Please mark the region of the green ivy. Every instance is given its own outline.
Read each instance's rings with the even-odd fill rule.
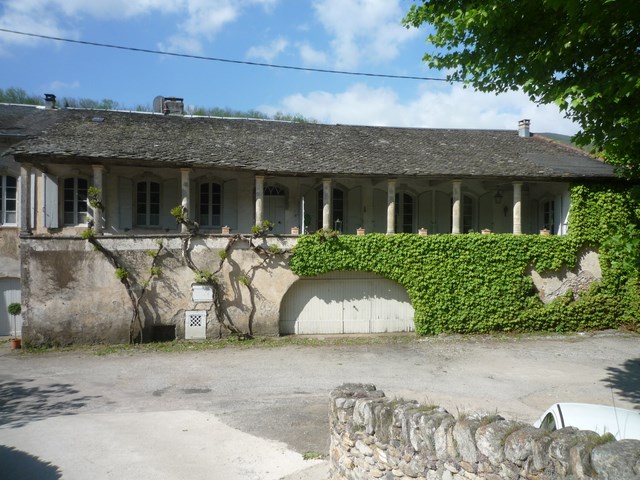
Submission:
[[[410,234],[352,236],[303,235],[299,240],[290,261],[291,269],[300,276],[313,276],[334,271],[364,271],[378,274],[402,285],[407,291],[414,309],[416,331],[421,334],[433,334],[445,332],[480,333],[499,331],[564,331],[591,330],[616,327],[622,322],[633,323],[639,304],[636,269],[620,259],[624,256],[623,246],[607,240],[623,234],[628,225],[637,223],[637,206],[629,189],[588,185],[572,186],[572,203],[569,236],[555,236],[492,234],[440,235],[422,236]],[[539,299],[528,271],[532,267],[541,272],[575,267],[580,253],[585,247],[599,248],[604,278],[576,301],[570,293],[546,305]]]

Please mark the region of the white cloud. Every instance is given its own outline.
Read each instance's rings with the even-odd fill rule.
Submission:
[[[268,45],[255,46],[250,48],[247,52],[247,56],[251,58],[257,58],[262,59],[267,62],[271,62],[288,47],[288,41],[281,37],[274,40]]]
[[[299,52],[303,65],[308,66],[322,66],[327,64],[328,59],[326,53],[322,51],[314,49],[312,46],[307,43],[301,43],[297,45]]]
[[[336,67],[341,69],[354,68],[362,61],[374,63],[379,63],[391,60],[397,57],[401,45],[420,33],[417,29],[406,30],[400,23],[405,14],[399,0],[315,0],[313,5],[317,18],[323,26],[333,37],[331,44],[336,60]]]
[[[72,82],[54,81],[48,84],[47,87],[48,90],[55,91],[74,90],[80,88],[80,81],[76,80]]]
[[[269,12],[280,0],[108,0],[6,0],[4,4],[0,3],[0,26],[10,29],[54,36],[78,38],[76,31],[81,29],[83,17],[101,20],[120,20],[157,13],[175,15],[178,30],[159,46],[166,50],[194,53],[201,53],[201,40],[211,40],[223,27],[237,19],[244,9],[257,6]],[[0,33],[0,54],[4,45],[14,44],[33,45],[39,41],[33,38]]]
[[[535,106],[523,92],[511,92],[499,95],[477,92],[458,85],[437,91],[433,89],[419,89],[415,98],[405,102],[401,101],[396,91],[390,88],[373,88],[363,84],[355,84],[344,92],[336,93],[317,91],[305,95],[295,94],[284,98],[279,106],[259,108],[268,113],[282,111],[301,114],[306,117],[330,124],[352,124],[386,126],[440,128],[517,129],[518,119],[531,118],[532,132],[552,132],[571,135],[577,132],[578,126],[564,118],[555,105]]]

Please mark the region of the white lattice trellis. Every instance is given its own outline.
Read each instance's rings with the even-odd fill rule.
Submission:
[[[206,339],[206,311],[186,311],[185,316],[185,339]]]

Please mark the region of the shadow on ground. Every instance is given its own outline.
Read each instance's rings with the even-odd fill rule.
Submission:
[[[625,399],[635,404],[635,409],[640,409],[640,358],[636,359],[630,359],[623,363],[621,367],[607,367],[608,375],[604,380],[605,384]]]
[[[0,464],[2,471],[0,475],[7,474],[10,476],[4,478],[10,478],[24,480],[57,480],[63,477],[58,467],[48,462],[44,462],[37,457],[11,447],[0,445]]]
[[[32,421],[41,420],[53,416],[74,414],[79,409],[85,406],[89,400],[98,397],[78,396],[79,391],[68,384],[54,384],[42,386],[34,386],[30,385],[31,380],[11,381],[0,383],[0,427],[18,428],[27,424]]]

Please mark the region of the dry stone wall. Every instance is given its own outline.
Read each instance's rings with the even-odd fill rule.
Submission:
[[[569,428],[550,432],[519,422],[507,420],[497,415],[482,417],[455,417],[441,407],[420,404],[414,401],[392,400],[371,384],[346,384],[331,391],[331,415],[330,479],[335,480],[393,479],[448,480],[484,479],[489,480],[545,480],[562,479],[625,480],[640,479],[640,440],[627,440],[615,441],[592,432]]]

